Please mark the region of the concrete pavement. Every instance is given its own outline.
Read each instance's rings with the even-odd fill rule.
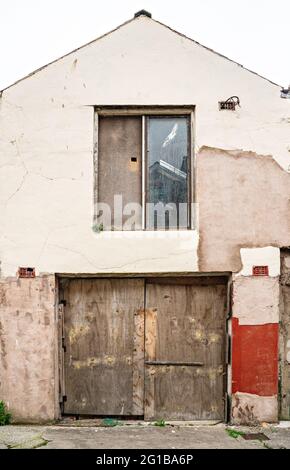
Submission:
[[[243,449],[290,448],[290,422],[252,428],[244,427],[231,427],[221,423],[213,425],[207,424],[191,424],[179,423],[162,427],[156,426],[152,423],[136,422],[131,423],[113,422],[109,425],[87,421],[82,423],[81,420],[73,423],[63,423],[56,425],[45,426],[27,425],[12,425],[0,427],[0,449],[15,449],[24,448],[47,449],[126,449],[130,448],[139,449],[201,449],[205,448],[218,449]],[[246,440],[242,437],[242,433],[263,433],[270,440]]]

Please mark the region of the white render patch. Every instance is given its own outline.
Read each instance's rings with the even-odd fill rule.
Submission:
[[[252,276],[252,271],[254,266],[268,266],[269,270],[269,276],[275,277],[280,275],[280,249],[276,247],[270,246],[259,248],[241,248],[240,253],[243,267],[241,271],[236,276]]]
[[[289,429],[290,427],[290,421],[281,421],[277,424],[273,426],[276,428],[285,429]]]
[[[286,352],[286,359],[289,364],[290,364],[290,340],[287,341],[286,349],[287,347]]]
[[[280,293],[279,278],[277,277],[274,278],[265,276],[255,277],[234,277],[233,288],[233,316],[239,319],[239,325],[260,325],[279,322],[279,297]]]
[[[127,231],[94,233],[91,228],[87,228],[89,221],[83,223],[69,226],[56,228],[46,234],[40,231],[38,225],[33,225],[27,236],[31,241],[28,246],[26,241],[20,239],[21,227],[17,226],[4,238],[0,239],[3,251],[2,258],[2,277],[15,276],[19,266],[31,266],[36,268],[36,274],[51,272],[72,274],[77,273],[95,274],[110,273],[151,273],[174,272],[198,272],[197,250],[198,246],[198,232],[193,230],[160,232],[142,231],[131,232]],[[15,233],[19,235],[15,239]]]

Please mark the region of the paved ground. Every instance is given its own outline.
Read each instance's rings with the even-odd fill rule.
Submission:
[[[72,423],[48,426],[26,426],[14,425],[0,427],[0,449],[16,448],[61,449],[79,449],[83,448],[106,449],[126,449],[130,448],[141,449],[156,449],[160,448],[173,449],[180,449],[184,448],[193,449],[211,448],[246,449],[285,448],[290,449],[290,422],[277,425],[256,428],[236,427],[228,427],[224,424],[206,425],[167,425],[163,427],[140,423],[122,424],[111,427],[86,423],[78,422],[72,426]],[[253,433],[262,432],[270,439],[265,441],[255,440],[245,440],[241,434],[234,434],[234,429],[240,433]]]

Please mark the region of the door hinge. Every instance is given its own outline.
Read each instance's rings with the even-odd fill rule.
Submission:
[[[228,286],[227,299],[227,320],[231,319],[232,317],[232,313],[233,295],[233,282],[229,282]]]
[[[226,363],[227,365],[231,364],[231,336],[228,334],[226,334],[226,355],[225,360],[226,358]]]
[[[231,418],[230,414],[231,406],[231,399],[230,395],[226,392],[225,391],[224,398],[224,410],[225,422],[228,423],[230,422],[230,418]]]
[[[60,302],[59,301],[58,308],[58,319],[61,321],[63,321],[64,309],[64,303]]]
[[[66,351],[65,339],[63,336],[62,339],[62,347],[64,351],[65,353]]]

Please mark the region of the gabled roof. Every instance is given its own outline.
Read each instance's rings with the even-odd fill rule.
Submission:
[[[184,34],[179,32],[159,21],[152,18],[150,13],[144,10],[140,10],[142,11],[135,13],[134,17],[118,26],[112,30],[89,42],[71,51],[41,67],[33,71],[27,75],[19,79],[10,85],[6,87],[0,91],[0,96],[6,90],[12,87],[22,81],[32,76],[50,65],[55,63],[64,58],[96,42],[120,29],[134,21],[138,21],[140,17],[144,18],[147,17],[148,21],[152,21],[171,31],[172,33],[176,34],[213,53],[237,65],[245,70],[278,87],[282,89],[282,86],[259,74],[245,67],[241,64],[231,59],[224,55],[217,52],[209,47],[205,46]]]

